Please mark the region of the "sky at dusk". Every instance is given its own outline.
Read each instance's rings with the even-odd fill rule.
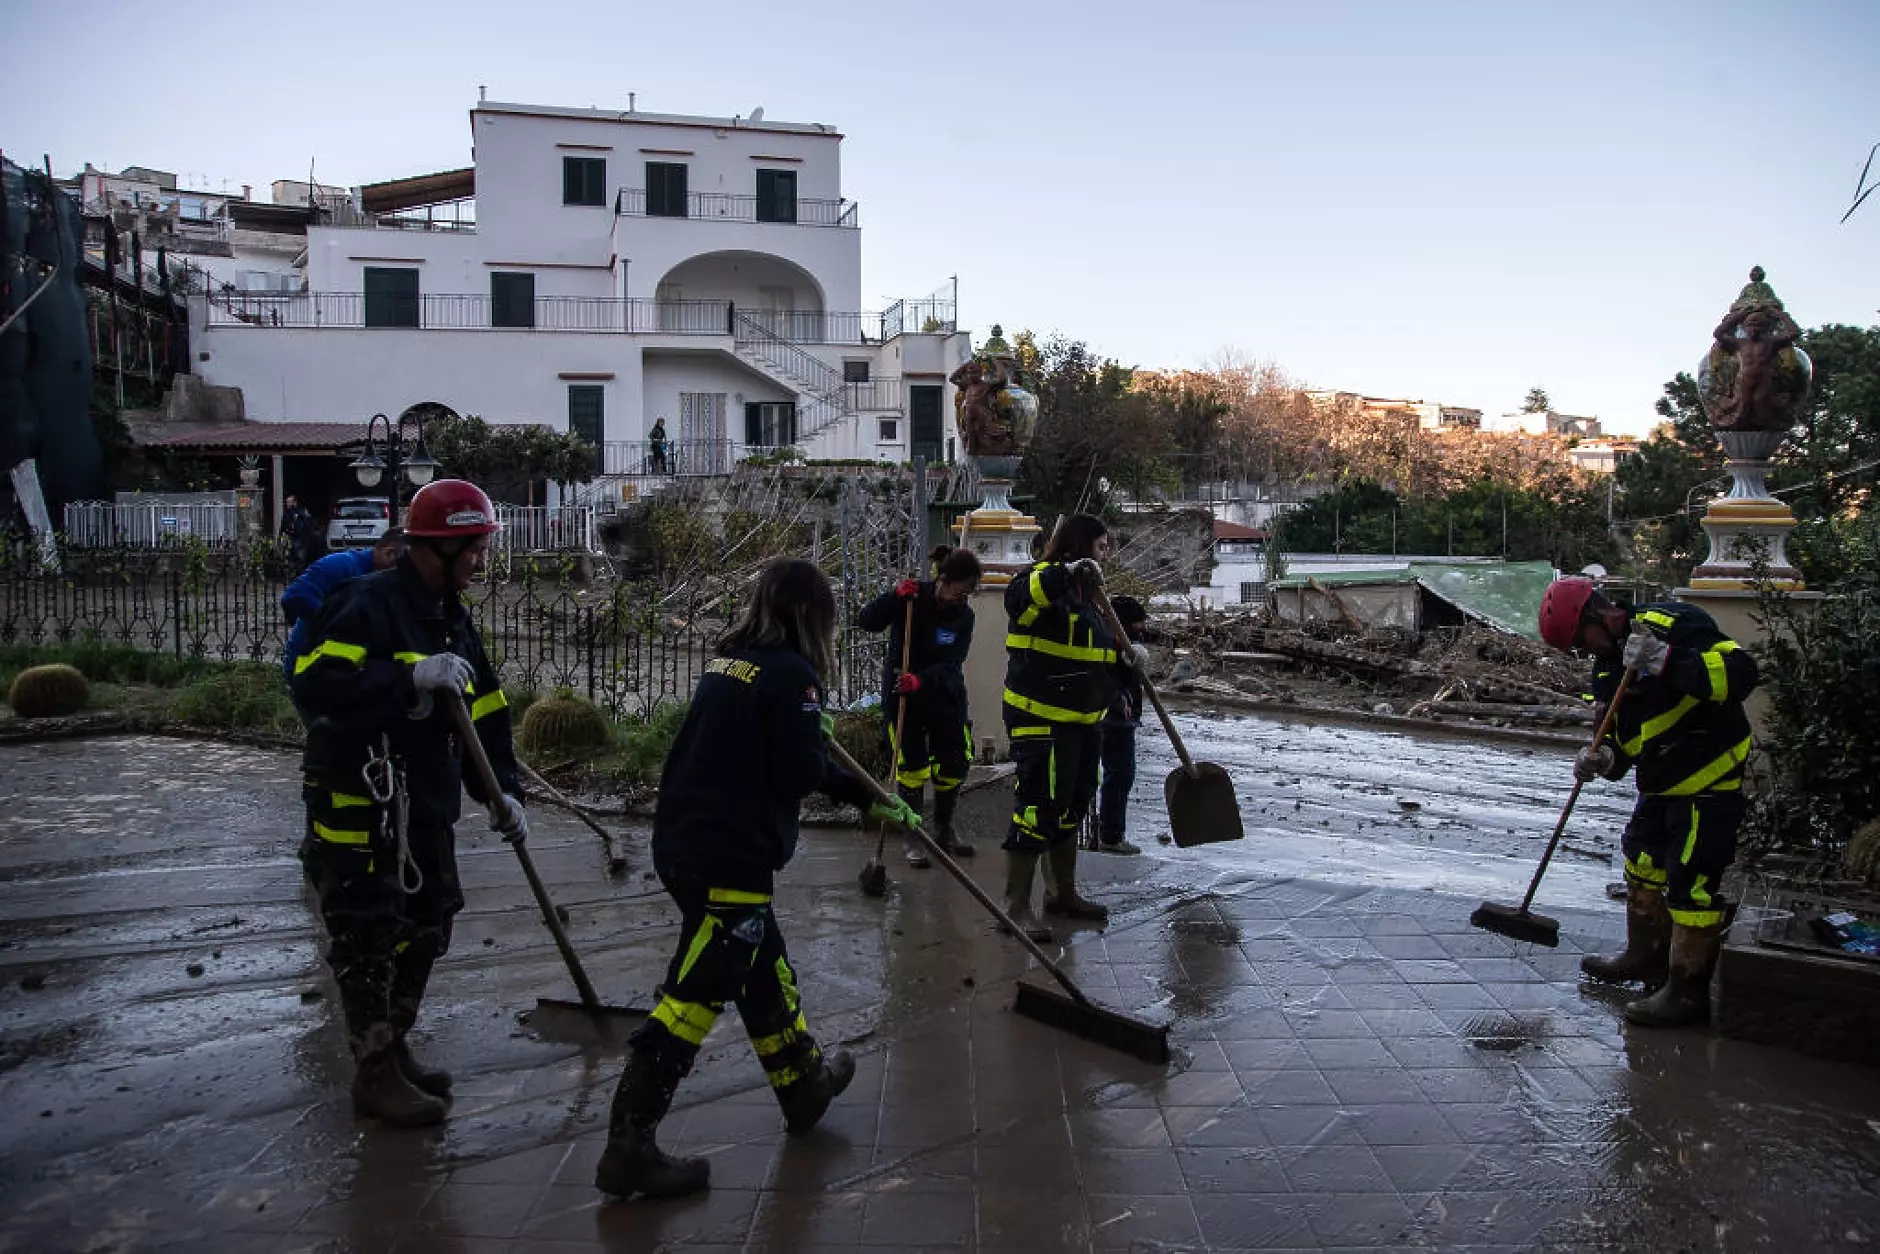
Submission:
[[[1069,3],[828,5],[515,3],[258,5],[206,0],[176,12],[111,1],[0,3],[0,46],[18,51],[0,82],[0,149],[25,165],[49,155],[56,173],[139,164],[174,171],[209,191],[296,177],[352,185],[470,164],[468,113],[482,84],[496,101],[624,108],[631,90],[642,110],[834,123],[844,134],[845,193],[862,204],[865,305],[925,294],[958,275],[962,319],[982,338],[992,324],[1068,334],[1131,365],[1202,366],[1224,349],[1276,363],[1307,385],[1510,411],[1538,383],[1562,409],[1642,432],[1664,381],[1699,359],[1713,326],[1757,263],[1802,325],[1880,322],[1880,195],[1840,226],[1869,148],[1880,139],[1880,2],[1437,3]]]

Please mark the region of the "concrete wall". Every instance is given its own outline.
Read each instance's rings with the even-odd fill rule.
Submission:
[[[632,439],[641,396],[640,341],[617,335],[534,331],[315,330],[243,327],[204,328],[194,346],[208,358],[197,362],[195,371],[211,383],[242,388],[249,419],[264,421],[346,421],[381,412],[392,414],[419,401],[436,401],[496,423],[537,422],[563,430],[567,417],[566,389],[570,382],[595,382],[607,388],[606,407],[609,438]],[[557,376],[567,373],[613,373],[613,379],[566,380]]]

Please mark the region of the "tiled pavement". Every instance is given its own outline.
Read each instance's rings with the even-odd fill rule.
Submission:
[[[815,1028],[853,1042],[859,1077],[815,1134],[789,1140],[732,1016],[720,1027],[661,1135],[668,1148],[711,1157],[715,1185],[702,1197],[662,1203],[606,1203],[590,1186],[617,1060],[473,1034],[481,999],[518,1000],[517,988],[477,968],[474,920],[441,978],[432,1046],[462,1077],[451,1127],[442,1135],[360,1131],[349,1117],[331,1026],[295,1039],[296,1096],[233,1117],[181,1117],[39,1169],[8,1154],[0,1250],[537,1251],[972,1249],[987,1251],[1320,1249],[1817,1249],[1880,1241],[1880,1086],[1872,1073],[1691,1033],[1626,1030],[1611,996],[1578,981],[1579,942],[1606,943],[1620,924],[1612,913],[1569,918],[1560,950],[1534,950],[1470,929],[1464,900],[1198,870],[1179,856],[1090,860],[1089,875],[1119,912],[1107,929],[1078,931],[1066,961],[1098,999],[1174,1016],[1177,1063],[1154,1068],[1009,1013],[1011,981],[1026,963],[938,873],[895,872],[894,896],[878,904],[853,891],[854,838],[831,832],[811,837],[779,902]],[[652,925],[607,967],[606,986],[646,987],[670,935]],[[982,799],[972,812],[982,828],[995,814]]]

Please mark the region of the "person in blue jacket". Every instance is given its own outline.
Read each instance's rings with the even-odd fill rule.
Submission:
[[[369,548],[347,550],[329,555],[310,564],[288,585],[279,601],[290,628],[283,656],[283,677],[291,683],[297,659],[307,651],[309,627],[316,613],[328,595],[342,584],[361,576],[393,567],[405,550],[406,542],[402,528],[391,527]]]

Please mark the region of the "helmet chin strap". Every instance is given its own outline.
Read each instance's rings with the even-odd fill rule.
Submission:
[[[452,542],[439,537],[412,537],[412,543],[424,543],[435,554],[442,566],[443,598],[446,608],[453,611],[462,605],[461,597],[455,572],[456,562],[475,544],[477,537],[468,537]]]

